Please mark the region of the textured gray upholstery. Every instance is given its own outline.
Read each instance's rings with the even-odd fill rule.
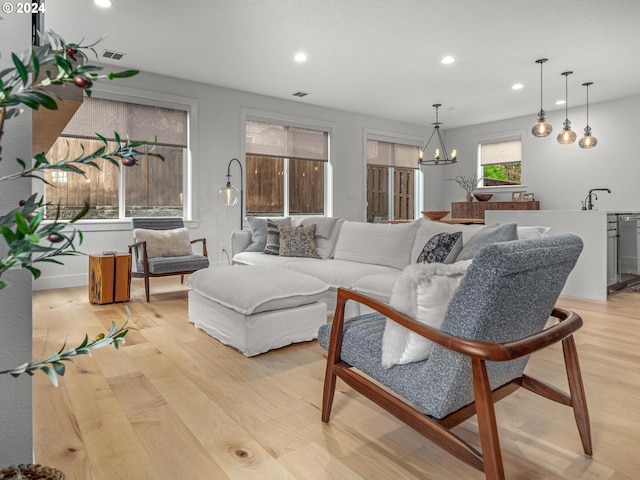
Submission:
[[[466,275],[452,299],[442,325],[441,330],[460,337],[489,342],[509,342],[528,336],[543,329],[562,289],[582,249],[582,240],[575,235],[566,234],[486,245],[475,255]],[[429,359],[411,364],[398,365],[386,370],[381,367],[381,343],[386,317],[376,313],[345,320],[341,358],[396,392],[435,418],[441,418],[474,401],[470,359],[439,345],[435,346]],[[492,390],[520,376],[525,368],[528,357],[513,361],[487,363]],[[331,324],[320,327],[318,341],[323,348],[328,348]]]
[[[171,272],[182,271],[197,270],[209,267],[209,262],[208,258],[201,255],[187,255],[189,256],[169,257],[159,257],[148,259],[149,268],[149,272],[153,274],[167,273]],[[142,263],[138,261],[138,269],[139,271],[143,269]]]

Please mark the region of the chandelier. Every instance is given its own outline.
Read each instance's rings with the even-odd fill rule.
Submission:
[[[436,112],[436,121],[431,125],[434,125],[434,130],[423,148],[419,150],[419,156],[418,163],[421,165],[437,165],[452,164],[457,162],[457,153],[455,149],[451,151],[451,157],[447,152],[443,139],[440,132],[440,125],[443,125],[438,119],[438,109],[442,104],[434,104]],[[439,144],[435,150],[433,157],[429,158],[425,158],[425,152],[434,136],[436,136]]]

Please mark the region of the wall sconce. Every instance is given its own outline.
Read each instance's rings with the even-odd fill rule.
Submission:
[[[243,230],[244,193],[243,188],[243,166],[237,158],[233,158],[228,164],[227,179],[226,186],[219,190],[219,198],[223,206],[235,206],[240,199],[240,229]],[[240,168],[240,190],[231,184],[231,176],[230,171],[231,165],[234,161],[237,162]]]

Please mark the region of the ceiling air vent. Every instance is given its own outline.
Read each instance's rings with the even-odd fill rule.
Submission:
[[[108,50],[104,50],[102,54],[103,59],[104,58],[108,58],[114,60],[120,60],[126,55],[123,53],[121,53]]]
[[[308,95],[310,93],[299,91],[297,92],[292,94],[293,96],[300,97],[304,97]]]

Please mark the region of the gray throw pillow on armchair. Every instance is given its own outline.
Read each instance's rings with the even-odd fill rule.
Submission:
[[[484,227],[471,237],[467,243],[463,246],[462,250],[456,259],[456,262],[464,260],[472,259],[474,256],[483,246],[488,244],[516,240],[518,239],[517,232],[517,226],[514,222],[510,224],[494,224]]]

